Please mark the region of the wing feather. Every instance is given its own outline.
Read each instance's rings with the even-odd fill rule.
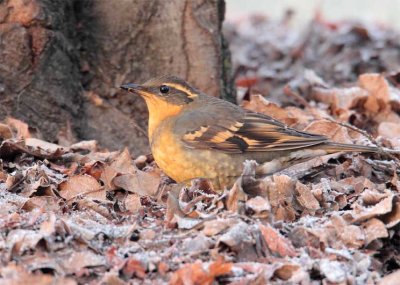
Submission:
[[[268,116],[262,114],[251,112],[244,112],[240,118],[236,117],[230,120],[226,118],[203,125],[199,128],[183,135],[182,139],[187,147],[209,149],[214,149],[229,153],[258,152],[299,149],[327,142],[327,138],[323,136],[299,131],[288,127],[282,123]]]

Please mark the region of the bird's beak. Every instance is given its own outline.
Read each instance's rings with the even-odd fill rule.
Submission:
[[[143,87],[137,84],[131,83],[127,83],[129,84],[124,84],[120,86],[121,89],[134,93],[140,93],[140,91],[143,91]]]

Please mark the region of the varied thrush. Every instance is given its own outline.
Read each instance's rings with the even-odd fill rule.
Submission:
[[[145,99],[149,112],[148,136],[154,158],[159,167],[169,176],[178,182],[186,182],[194,178],[209,178],[220,187],[230,186],[242,172],[244,161],[249,160],[254,160],[261,164],[262,171],[266,176],[297,163],[319,156],[339,152],[377,152],[378,148],[369,146],[342,144],[331,142],[325,136],[299,131],[289,127],[267,115],[245,110],[229,102],[205,94],[191,86],[183,80],[173,76],[166,76],[152,79],[141,85],[130,83],[120,87]]]

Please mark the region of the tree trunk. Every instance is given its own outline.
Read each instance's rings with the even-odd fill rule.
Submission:
[[[142,100],[119,90],[121,83],[132,82],[141,83],[152,77],[168,74],[180,76],[210,95],[227,97],[231,96],[227,54],[221,34],[224,6],[223,0],[174,0],[170,1],[124,0],[117,1],[99,0],[64,1],[60,0],[11,0],[0,3],[0,84],[2,116],[11,115],[26,121],[29,125],[38,128],[46,139],[55,141],[60,130],[70,122],[78,139],[96,139],[103,146],[114,150],[127,145],[133,153],[137,154],[149,151],[146,134],[147,111]]]

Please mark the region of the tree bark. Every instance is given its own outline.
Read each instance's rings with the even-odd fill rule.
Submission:
[[[74,27],[74,20],[68,12],[72,8],[71,1],[58,0],[50,1],[35,1],[12,0],[0,2],[0,117],[13,116],[26,121],[32,127],[38,129],[47,140],[56,141],[59,130],[69,122],[78,130],[82,127],[81,112],[82,103],[78,54],[74,46],[74,30],[69,27]]]
[[[58,132],[70,122],[78,139],[97,139],[101,145],[110,149],[119,149],[126,145],[135,154],[149,151],[146,134],[147,111],[142,100],[119,90],[121,83],[132,82],[141,83],[153,77],[168,74],[180,76],[210,95],[227,97],[231,96],[228,50],[224,47],[221,32],[224,10],[224,0],[174,0],[170,1],[122,0],[118,1],[98,0],[63,1],[59,0],[10,0],[0,3],[0,84],[2,116],[11,115],[26,121],[31,126],[39,129],[46,139],[56,141]]]

